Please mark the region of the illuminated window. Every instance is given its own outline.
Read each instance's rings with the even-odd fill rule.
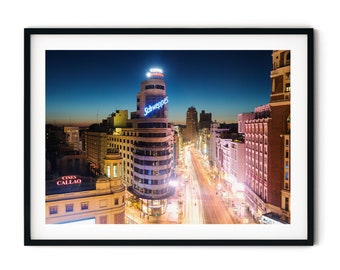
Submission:
[[[82,202],[81,205],[81,210],[87,210],[88,208],[88,202]]]
[[[73,212],[73,204],[66,204],[66,212]]]
[[[109,179],[110,177],[110,165],[108,165],[107,168],[107,175]]]
[[[55,214],[59,213],[58,212],[58,207],[56,206],[51,206],[50,208],[49,206],[49,211],[50,215]]]
[[[114,178],[118,177],[117,167],[116,163],[114,166],[113,164],[113,176]]]

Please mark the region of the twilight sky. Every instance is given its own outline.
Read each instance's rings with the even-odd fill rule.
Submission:
[[[146,74],[150,68],[156,67],[162,69],[167,87],[167,94],[169,98],[168,108],[169,120],[175,123],[185,123],[186,111],[190,106],[194,106],[199,114],[203,109],[207,113],[212,113],[212,120],[229,123],[237,121],[237,114],[243,112],[252,112],[255,107],[268,103],[270,92],[270,73],[272,65],[271,51],[193,51],[153,51],[141,51],[127,50],[125,51],[46,51],[46,123],[72,125],[86,125],[99,122],[117,109],[126,109],[130,113],[136,110],[136,96],[140,89],[140,83],[147,78]]]

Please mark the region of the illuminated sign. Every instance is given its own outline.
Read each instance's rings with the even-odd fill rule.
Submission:
[[[75,184],[79,184],[81,183],[81,179],[74,175],[69,175],[71,176],[63,176],[62,175],[61,180],[57,180],[56,183],[59,186],[71,185]]]
[[[152,68],[151,67],[150,72],[154,73],[153,72],[159,73],[163,73],[162,69],[156,68]]]
[[[168,97],[165,97],[165,98],[153,105],[149,105],[149,106],[144,108],[144,116],[146,116],[153,111],[157,109],[161,109],[164,105],[168,103]]]
[[[147,74],[146,75],[148,78],[153,77],[162,77],[164,76],[163,73],[162,69],[156,68],[151,68]]]

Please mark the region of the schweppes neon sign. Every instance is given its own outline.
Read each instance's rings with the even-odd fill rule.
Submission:
[[[146,116],[153,111],[157,109],[161,109],[164,105],[168,103],[168,97],[165,97],[165,98],[158,102],[153,105],[150,105],[144,108],[144,116]]]

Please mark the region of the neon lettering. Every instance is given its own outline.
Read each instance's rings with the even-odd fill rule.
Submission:
[[[168,97],[165,97],[164,99],[158,102],[153,105],[150,105],[144,108],[144,116],[146,116],[153,111],[157,109],[161,109],[164,105],[168,103]]]
[[[76,176],[74,175],[70,175],[72,176],[62,176],[60,181],[59,179],[56,183],[58,186],[66,185],[81,184],[82,180]]]
[[[73,175],[69,176],[62,176],[62,180],[68,180],[77,179],[77,176]]]

